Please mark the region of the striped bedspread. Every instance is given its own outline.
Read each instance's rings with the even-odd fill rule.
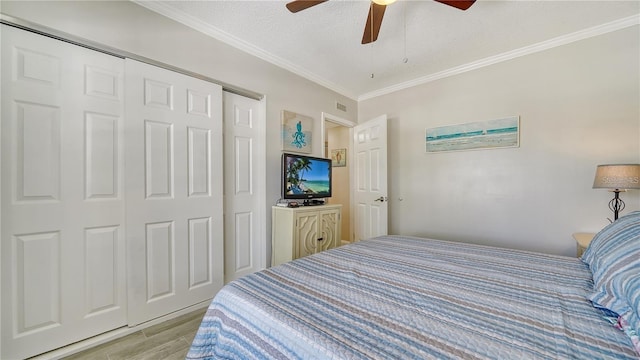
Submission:
[[[193,359],[638,359],[629,339],[605,320],[602,313],[585,300],[585,295],[592,286],[590,271],[579,259],[459,243],[399,236],[386,236],[359,242],[313,255],[247,276],[225,286],[212,301],[186,358]]]

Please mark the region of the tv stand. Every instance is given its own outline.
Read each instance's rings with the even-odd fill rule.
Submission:
[[[305,206],[312,206],[325,205],[325,201],[320,199],[308,199],[304,200],[302,205]]]
[[[272,261],[270,265],[274,266],[302,257],[339,246],[341,242],[341,213],[342,205],[338,204],[331,205],[293,208],[272,206]]]

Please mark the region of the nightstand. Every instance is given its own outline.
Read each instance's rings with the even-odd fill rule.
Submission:
[[[572,235],[576,242],[577,248],[577,257],[580,257],[589,245],[595,235],[595,233],[575,233]]]

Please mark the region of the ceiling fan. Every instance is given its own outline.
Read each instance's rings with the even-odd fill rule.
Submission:
[[[370,6],[369,12],[362,39],[362,44],[367,44],[377,40],[386,6],[396,1],[394,0],[372,0]],[[287,9],[293,13],[301,11],[322,3],[329,0],[295,0],[286,4]],[[434,1],[454,7],[461,10],[467,10],[477,0],[434,0]]]

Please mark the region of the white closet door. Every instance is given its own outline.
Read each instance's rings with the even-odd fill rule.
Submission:
[[[1,265],[1,307],[2,359],[26,358],[121,326],[126,325],[126,293],[124,223],[122,128],[123,122],[123,60],[11,27],[2,25],[2,104]]]
[[[265,123],[261,113],[261,102],[224,91],[224,114],[225,190],[225,283],[265,268],[266,264],[266,243],[264,227],[264,187],[265,171],[264,167],[265,159],[264,137]]]
[[[129,324],[133,325],[211,299],[223,284],[223,252],[222,99],[221,86],[128,59],[126,63],[126,105],[127,121],[125,127],[127,228]]]

